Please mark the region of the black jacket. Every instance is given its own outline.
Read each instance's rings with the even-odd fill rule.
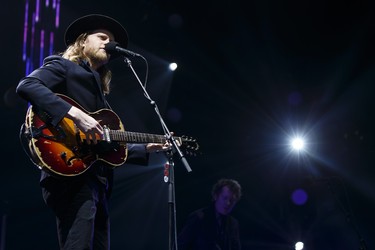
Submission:
[[[211,206],[199,209],[190,214],[178,237],[178,249],[181,250],[240,250],[241,248],[239,232],[239,225],[237,220],[233,217],[229,215],[225,216],[222,216],[223,226],[221,230],[218,221],[218,216],[212,203]]]

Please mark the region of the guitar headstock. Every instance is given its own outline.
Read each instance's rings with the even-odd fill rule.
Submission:
[[[180,137],[181,146],[180,147],[186,154],[191,156],[195,156],[199,153],[198,151],[200,147],[196,139],[192,138],[193,137],[183,135],[183,136]]]

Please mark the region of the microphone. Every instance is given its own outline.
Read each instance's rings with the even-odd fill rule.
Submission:
[[[112,55],[112,54],[116,55],[115,54],[127,56],[140,57],[141,57],[141,55],[126,49],[119,46],[117,42],[112,41],[106,44],[105,43],[105,48],[104,48],[107,52],[108,53]]]

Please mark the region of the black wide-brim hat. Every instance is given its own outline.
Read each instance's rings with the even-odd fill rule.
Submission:
[[[96,14],[90,14],[77,19],[71,23],[68,27],[65,32],[64,40],[66,45],[68,46],[74,43],[80,34],[94,30],[103,29],[107,30],[113,34],[115,41],[121,46],[119,47],[127,48],[128,44],[128,35],[126,30],[119,22],[112,18],[104,15]]]

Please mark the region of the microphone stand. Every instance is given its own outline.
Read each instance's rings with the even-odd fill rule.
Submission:
[[[132,66],[131,60],[127,57],[124,57],[124,61],[131,70],[136,78],[139,84],[140,84],[145,96],[150,102],[154,109],[160,121],[163,130],[165,134],[166,139],[172,146],[170,150],[166,151],[166,155],[168,159],[165,164],[164,175],[164,181],[168,183],[168,194],[169,216],[169,249],[172,250],[173,249],[178,250],[177,241],[176,218],[175,194],[174,181],[174,170],[173,153],[176,152],[178,153],[180,159],[188,172],[192,171],[189,164],[186,159],[179,147],[175,139],[170,131],[166,125],[160,113],[156,101],[152,100],[137,74]],[[139,55],[141,57],[146,61],[146,60],[143,56]]]

